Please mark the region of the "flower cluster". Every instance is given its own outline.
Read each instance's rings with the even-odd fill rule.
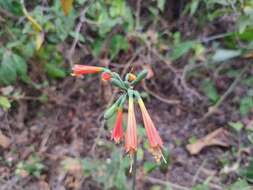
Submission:
[[[105,120],[109,118],[116,113],[116,118],[115,125],[113,129],[111,137],[115,142],[116,144],[121,142],[124,138],[124,132],[122,124],[123,122],[123,108],[127,99],[128,101],[128,113],[127,128],[125,132],[125,149],[132,159],[135,153],[136,154],[138,142],[137,133],[137,125],[135,115],[134,107],[135,101],[139,105],[142,115],[144,125],[149,142],[149,150],[155,158],[158,163],[162,157],[165,162],[162,152],[163,143],[157,130],[150,116],[140,95],[138,91],[134,90],[133,91],[133,87],[143,79],[147,76],[147,71],[145,70],[139,73],[137,76],[131,73],[127,74],[124,81],[121,78],[117,73],[113,72],[106,68],[93,66],[79,65],[74,65],[72,76],[81,76],[87,74],[102,73],[101,77],[103,81],[110,81],[112,85],[116,86],[122,90],[122,94],[113,105],[112,105],[105,111],[104,116]]]

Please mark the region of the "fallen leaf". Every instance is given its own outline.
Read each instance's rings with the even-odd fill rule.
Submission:
[[[205,137],[198,140],[194,143],[192,144],[188,144],[186,147],[189,152],[191,155],[195,155],[199,153],[203,148],[211,146],[217,146],[228,147],[232,144],[230,142],[229,144],[229,139],[230,133],[226,130],[222,128],[220,128],[211,133],[206,136]]]
[[[157,33],[153,30],[148,30],[146,33],[148,39],[151,43],[156,44],[158,40],[157,41],[158,37]]]
[[[38,184],[39,185],[39,189],[42,190],[50,190],[50,186],[49,185],[46,181],[41,180]]]
[[[61,4],[63,11],[65,15],[66,16],[67,16],[72,8],[73,4],[73,0],[61,0]]]
[[[12,86],[7,86],[0,89],[0,91],[1,91],[3,95],[9,95],[14,91],[14,87]]]
[[[253,59],[253,51],[248,51],[250,52],[246,52],[245,55],[244,53],[242,57],[248,59]]]
[[[4,148],[8,148],[11,142],[9,138],[3,134],[2,133],[0,130],[0,146],[2,146]]]

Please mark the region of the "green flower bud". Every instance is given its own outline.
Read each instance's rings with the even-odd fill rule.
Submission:
[[[111,78],[110,81],[112,84],[113,85],[122,89],[125,89],[126,91],[126,88],[124,84],[125,83],[123,83],[117,79],[113,78]]]
[[[121,102],[121,101],[124,96],[123,94],[122,96],[120,96],[118,100],[111,106],[105,111],[104,115],[104,119],[109,119],[111,116],[112,118],[112,116],[116,111],[118,107]]]
[[[138,74],[136,79],[131,83],[131,85],[135,85],[145,78],[147,76],[148,72],[147,70],[144,70],[142,71]]]

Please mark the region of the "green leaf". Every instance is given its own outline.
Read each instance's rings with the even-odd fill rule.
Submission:
[[[3,57],[2,61],[0,65],[0,83],[6,85],[8,85],[12,83],[16,80],[17,74],[15,66],[15,62],[14,64],[12,58],[11,59],[12,53],[10,51],[6,51]]]
[[[126,51],[127,51],[129,46],[128,41],[124,36],[120,35],[116,35],[112,37],[111,44],[110,53],[111,59],[115,58],[121,50]]]
[[[231,127],[238,132],[240,132],[244,126],[243,123],[239,122],[230,122],[228,123],[230,127]]]
[[[199,5],[200,1],[199,0],[196,0],[192,1],[192,2],[190,6],[190,14],[192,17],[195,13]]]
[[[0,84],[8,85],[14,82],[18,76],[24,81],[26,80],[27,76],[27,65],[24,59],[18,55],[10,51],[6,51],[3,56],[2,63],[1,61],[0,68]]]
[[[10,12],[15,15],[17,16],[21,16],[22,14],[22,7],[19,1],[20,0],[10,0],[8,1],[4,0],[0,0],[0,7],[4,9],[5,11]]]
[[[71,34],[69,35],[75,39],[76,38],[79,40],[77,41],[84,42],[85,42],[85,39],[81,33],[78,33],[74,31],[72,31],[69,33]]]
[[[197,138],[196,136],[191,136],[188,140],[189,143],[191,144],[196,143],[198,139]]]
[[[142,161],[144,157],[144,153],[142,148],[138,148],[137,153],[137,159],[138,161]]]
[[[195,44],[195,42],[193,41],[186,41],[188,42],[183,42],[176,45],[173,48],[172,52],[170,56],[172,60],[172,61],[177,59],[181,57],[187,53],[192,49]]]
[[[249,166],[245,167],[247,168],[242,168],[240,172],[242,176],[246,177],[248,181],[253,182],[253,160],[251,160]]]
[[[103,44],[103,41],[101,39],[97,38],[98,39],[95,39],[94,43],[92,45],[92,54],[97,57],[99,57],[100,54],[102,50],[104,42]]]
[[[247,190],[248,189],[249,190],[250,189],[249,185],[246,180],[242,179],[239,179],[229,187],[228,190]]]
[[[3,96],[0,96],[0,107],[2,107],[6,112],[11,106],[11,104],[7,97]]]
[[[16,73],[22,78],[26,77],[27,73],[27,65],[24,59],[18,55],[16,54],[12,54],[12,58],[13,64],[14,64],[16,69]]]
[[[81,5],[82,5],[88,0],[77,0],[77,3]]]
[[[67,75],[66,74],[65,70],[61,68],[54,64],[46,64],[45,67],[45,69],[48,75],[53,78],[63,78]]]
[[[209,99],[212,103],[214,103],[218,100],[220,96],[219,96],[216,88],[214,82],[209,79],[208,79],[204,81],[202,85],[202,88],[205,94]]]
[[[208,184],[207,184],[203,183],[205,184],[200,184],[192,188],[192,190],[209,190],[209,188]]]
[[[224,49],[220,49],[216,51],[212,58],[212,61],[215,62],[221,62],[226,61],[233,58],[240,56],[242,52],[240,51],[242,50],[232,50]]]
[[[109,32],[110,32],[115,25],[121,22],[121,21],[120,17],[118,17],[114,19],[109,17],[109,16],[106,10],[102,10],[99,15],[97,22],[99,27],[99,34],[102,38],[103,37]]]
[[[253,86],[253,76],[249,76],[249,77],[242,81],[243,84],[248,86],[249,87]]]
[[[240,112],[242,116],[244,116],[248,114],[252,110],[253,106],[253,97],[249,96],[245,96],[247,97],[243,97],[240,102]]]
[[[153,170],[157,168],[157,164],[153,162],[145,162],[143,168],[144,166],[144,171],[145,173],[149,173],[153,171]]]
[[[158,0],[157,3],[157,7],[162,11],[164,11],[164,9],[166,1],[164,0]]]

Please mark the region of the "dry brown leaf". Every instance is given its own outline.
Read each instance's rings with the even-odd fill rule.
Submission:
[[[188,144],[186,147],[189,152],[191,155],[195,155],[199,153],[203,148],[211,146],[216,146],[229,147],[231,143],[230,144],[229,139],[230,133],[226,130],[222,128],[220,128],[209,134],[203,138],[200,139],[196,142],[192,144]]]
[[[69,14],[69,13],[72,8],[73,4],[73,0],[61,0],[61,4],[63,11],[65,15],[65,16]]]
[[[241,57],[248,59],[253,59],[253,51],[250,51],[246,53]]]
[[[157,41],[158,37],[157,33],[153,30],[148,30],[146,33],[146,34],[148,38],[151,43],[156,44],[158,40]]]
[[[50,190],[50,188],[49,184],[45,181],[41,180],[39,183],[39,189],[42,190]]]
[[[11,142],[11,141],[8,137],[3,134],[2,133],[0,130],[0,146],[2,146],[4,148],[8,148]]]

